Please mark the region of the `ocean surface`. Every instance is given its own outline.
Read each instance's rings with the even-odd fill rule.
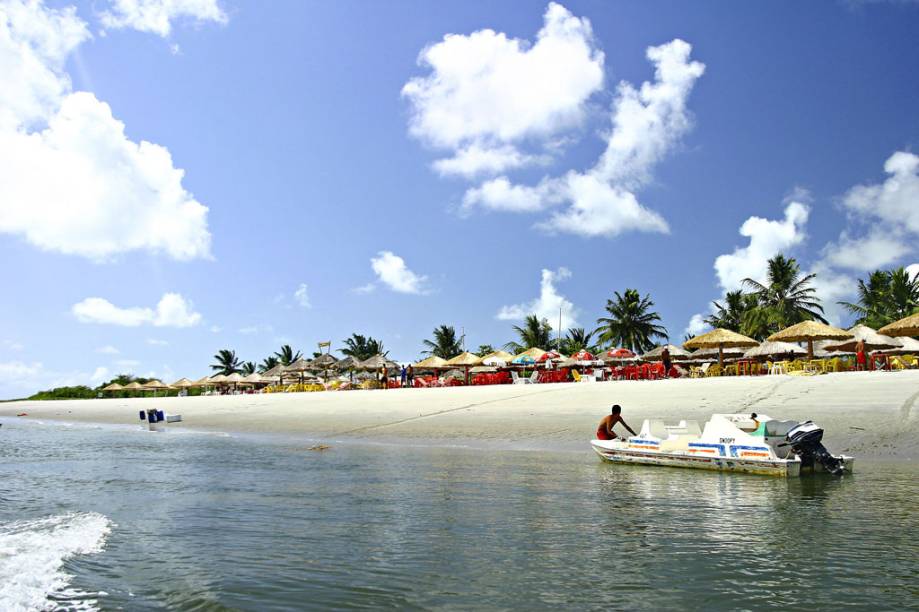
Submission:
[[[159,435],[135,428],[40,423],[0,418],[0,610],[279,610],[305,608],[415,608],[746,609],[899,609],[919,607],[919,465],[860,462],[853,476],[791,479],[602,464],[591,451],[545,452],[332,442],[326,451],[309,450],[315,441],[170,431]]]

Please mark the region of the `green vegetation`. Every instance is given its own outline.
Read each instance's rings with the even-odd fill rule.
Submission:
[[[860,323],[876,329],[919,311],[919,274],[911,279],[904,268],[886,271],[877,270],[869,275],[867,281],[858,280],[858,298],[856,303],[838,302],[851,313],[857,315],[856,323]]]
[[[531,348],[540,348],[548,350],[552,342],[551,334],[552,329],[547,319],[540,320],[536,315],[528,315],[525,319],[523,326],[513,326],[514,331],[517,333],[519,342],[511,341],[504,345],[505,350],[515,354]]]
[[[562,339],[560,349],[563,354],[567,355],[571,355],[583,350],[593,353],[597,352],[598,348],[592,341],[595,332],[588,332],[583,328],[569,328],[566,334]]]
[[[424,339],[423,344],[427,349],[421,352],[426,355],[431,355],[445,359],[449,359],[461,353],[462,349],[463,337],[457,338],[455,328],[451,326],[441,325],[433,330],[433,340]]]
[[[600,343],[609,346],[620,346],[637,353],[645,352],[656,345],[653,339],[658,338],[666,340],[668,336],[665,328],[659,324],[660,320],[659,314],[650,310],[654,304],[649,295],[642,297],[636,289],[626,289],[625,293],[614,292],[615,300],[609,298],[605,308],[610,316],[597,319],[598,327],[593,333],[599,335]]]
[[[380,354],[384,356],[388,356],[388,351],[384,351],[383,343],[369,336],[366,337],[357,333],[353,333],[351,337],[344,340],[345,348],[339,349],[339,352],[346,356],[349,356],[357,360],[365,360],[375,355]]]
[[[213,356],[216,362],[210,365],[211,369],[217,374],[228,375],[235,373],[240,373],[242,370],[242,365],[240,361],[237,357],[235,351],[227,349],[223,349]]]

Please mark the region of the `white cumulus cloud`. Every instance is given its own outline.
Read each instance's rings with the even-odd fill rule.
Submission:
[[[403,258],[389,251],[380,251],[377,256],[371,259],[371,266],[379,281],[395,292],[413,294],[421,294],[426,292],[427,277],[417,274],[408,268]]]
[[[908,152],[898,151],[891,155],[884,164],[884,170],[889,176],[882,184],[857,185],[846,194],[843,204],[851,213],[885,222],[905,229],[914,234],[919,235],[919,162],[919,155]]]
[[[721,255],[715,259],[714,267],[721,287],[725,292],[741,289],[745,278],[750,278],[759,282],[764,280],[767,272],[769,259],[801,243],[805,237],[805,227],[809,214],[809,208],[802,203],[793,201],[786,206],[784,218],[780,220],[771,220],[756,216],[752,216],[745,221],[738,232],[743,236],[749,238],[749,245],[735,249],[733,253]]]
[[[132,327],[143,325],[152,325],[160,327],[189,327],[199,324],[203,316],[193,310],[193,305],[178,293],[165,293],[155,308],[141,307],[119,308],[104,298],[91,297],[74,304],[71,310],[78,321],[85,323],[107,324]]]
[[[438,172],[468,175],[501,171],[530,163],[534,159],[517,151],[517,145],[527,139],[544,139],[581,123],[585,117],[587,99],[602,88],[604,55],[596,46],[589,20],[574,16],[560,4],[550,2],[544,15],[544,24],[532,44],[489,29],[480,30],[468,35],[448,34],[439,42],[428,46],[419,54],[418,63],[431,71],[428,75],[413,78],[403,86],[402,95],[411,103],[410,133],[435,147],[452,150],[454,158],[435,162]]]
[[[126,251],[142,250],[161,253],[180,260],[210,256],[210,234],[207,227],[207,209],[182,187],[183,170],[175,168],[168,149],[146,141],[135,142],[127,138],[123,123],[114,118],[110,107],[88,92],[72,92],[70,80],[64,69],[67,58],[80,43],[89,37],[86,26],[71,9],[52,10],[40,3],[10,0],[0,5],[0,207],[0,232],[21,236],[39,248],[101,260]]]
[[[199,23],[210,21],[224,25],[229,19],[216,0],[110,0],[111,8],[102,12],[99,17],[103,25],[111,29],[130,28],[143,32],[153,33],[165,38],[169,35],[174,21],[186,19]]]
[[[683,332],[692,336],[698,335],[711,328],[705,321],[705,316],[701,314],[694,314],[691,318],[687,326]]]
[[[116,347],[110,345],[106,345],[96,349],[96,353],[116,355],[121,353]]]
[[[305,283],[301,283],[297,289],[294,293],[294,298],[298,305],[303,308],[308,309],[312,307],[310,300],[308,292],[308,287]]]
[[[910,278],[916,279],[919,275],[919,263],[915,263],[910,265],[906,266],[906,271]]]
[[[476,206],[500,210],[533,211],[552,206],[564,206],[537,226],[551,232],[559,231],[582,235],[612,237],[627,231],[670,232],[664,217],[640,204],[635,191],[650,180],[653,167],[669,152],[693,124],[686,104],[695,83],[705,70],[704,64],[690,60],[692,47],[689,43],[676,39],[663,45],[647,48],[647,58],[655,67],[654,82],[645,82],[638,88],[627,82],[620,82],[610,116],[611,126],[605,151],[593,167],[583,172],[571,171],[559,178],[545,178],[535,187],[514,186],[506,177],[500,177],[468,191],[464,199],[464,208]]]
[[[554,328],[558,326],[559,311],[562,315],[562,324],[563,328],[579,327],[578,318],[580,311],[572,302],[558,292],[555,283],[571,278],[571,273],[567,268],[561,267],[556,270],[543,269],[541,273],[540,295],[529,302],[503,306],[495,317],[500,320],[521,320],[530,315],[535,315],[540,319],[546,318]]]

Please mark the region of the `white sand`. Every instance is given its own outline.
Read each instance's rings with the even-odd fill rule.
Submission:
[[[910,460],[919,456],[919,371],[845,373],[808,377],[779,376],[655,381],[489,386],[485,387],[247,395],[215,397],[82,400],[43,402],[28,401],[0,404],[0,417],[6,419],[24,411],[29,418],[116,424],[138,424],[138,410],[155,406],[183,416],[183,423],[169,426],[228,432],[296,435],[328,443],[374,439],[410,441],[414,444],[470,444],[529,449],[553,448],[586,449],[598,422],[614,402],[623,405],[625,419],[636,431],[644,418],[696,419],[703,423],[712,412],[756,412],[784,419],[813,420],[826,429],[825,443],[834,452],[845,451],[856,456]]]

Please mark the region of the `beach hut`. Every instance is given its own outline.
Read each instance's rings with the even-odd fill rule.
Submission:
[[[482,360],[483,365],[490,366],[505,366],[513,360],[514,355],[502,350],[498,350],[488,354],[483,357]]]
[[[758,346],[759,342],[753,339],[733,331],[721,328],[719,328],[695,337],[683,344],[683,348],[688,350],[697,349],[718,349],[718,357],[719,365],[723,366],[724,360],[724,348],[747,348]],[[697,355],[693,353],[693,358]]]
[[[743,358],[748,359],[766,358],[791,354],[792,355],[801,356],[806,355],[806,351],[797,344],[786,342],[772,342],[766,341],[757,346],[752,348],[743,353]]]
[[[853,337],[853,334],[845,330],[815,321],[811,320],[801,322],[769,336],[767,341],[807,342],[807,359],[813,359],[814,351],[813,343],[817,340],[845,340]]]
[[[919,336],[919,312],[911,315],[880,328],[878,333],[893,337],[914,336]]]
[[[670,344],[659,346],[641,355],[640,360],[651,362],[660,361],[664,349],[668,349],[670,354],[671,360],[676,361],[690,359],[690,353],[687,351],[677,346]]]
[[[856,352],[859,341],[863,342],[864,347],[866,351],[870,352],[878,350],[898,348],[899,344],[895,338],[883,335],[868,326],[862,325],[856,325],[848,330],[853,336],[851,339],[838,343],[829,344],[823,347],[826,351]]]
[[[482,358],[470,352],[464,352],[447,361],[445,366],[450,367],[459,367],[464,369],[465,373],[465,381],[467,385],[469,381],[469,368],[482,364]]]

